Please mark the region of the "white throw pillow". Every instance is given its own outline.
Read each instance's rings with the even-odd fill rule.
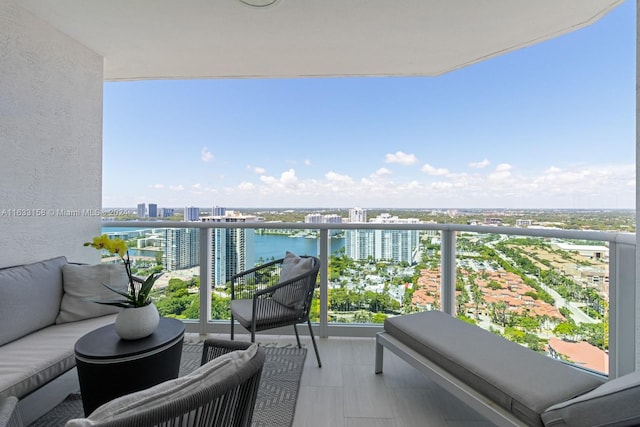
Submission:
[[[62,299],[59,313],[56,320],[57,324],[70,322],[117,313],[121,309],[114,306],[95,303],[87,300],[92,299],[108,300],[117,299],[121,296],[106,288],[103,284],[126,291],[128,284],[128,278],[123,263],[111,264],[83,265],[65,264],[62,269],[64,293]]]
[[[313,266],[313,258],[302,258],[291,252],[287,251],[284,258],[280,274],[279,284],[305,274],[312,270]],[[292,284],[292,287],[285,287],[276,290],[273,295],[273,299],[277,302],[291,308],[300,308],[306,292],[307,281],[300,283]]]

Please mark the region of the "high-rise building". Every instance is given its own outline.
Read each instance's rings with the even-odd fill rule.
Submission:
[[[218,229],[214,228],[211,231],[211,277],[213,286],[222,285],[228,282],[233,275],[250,268],[254,266],[254,229],[222,228]],[[264,219],[250,215],[244,215],[231,211],[226,210],[224,215],[201,217],[202,222],[222,222],[226,223],[255,222],[262,222]]]
[[[349,209],[349,214],[348,221],[351,223],[366,223],[367,221],[367,213],[366,209],[364,209],[356,207],[357,208],[353,208]]]
[[[161,208],[160,211],[160,216],[163,218],[167,218],[173,216],[175,212],[175,209],[173,208]]]
[[[137,214],[138,218],[142,218],[146,217],[146,204],[144,203],[139,203],[137,206]]]
[[[349,257],[360,260],[365,260],[370,258],[377,261],[387,260],[388,261],[413,263],[418,252],[419,244],[419,234],[417,230],[379,230],[345,230],[345,254]],[[420,223],[420,220],[413,218],[403,219],[387,214],[383,214],[371,220],[370,223],[391,224],[403,224]]]
[[[199,221],[200,211],[198,207],[194,207],[193,206],[189,207],[185,207],[184,212],[184,221]]]
[[[323,223],[323,215],[316,213],[312,214],[309,214],[305,215],[304,223]]]
[[[163,265],[166,271],[170,271],[194,267],[199,265],[199,229],[187,228],[172,228],[170,229],[162,229],[160,233],[163,240],[162,248],[163,254]]]
[[[326,215],[316,213],[310,214],[305,215],[304,223],[327,223],[338,224],[342,223],[342,219],[339,215],[333,214]]]
[[[149,203],[148,206],[148,217],[151,218],[157,218],[158,216],[157,204]]]
[[[211,216],[225,216],[226,214],[226,208],[224,207],[215,206],[212,208],[212,212]]]

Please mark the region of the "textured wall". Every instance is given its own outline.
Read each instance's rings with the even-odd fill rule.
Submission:
[[[0,0],[0,267],[24,263],[64,255],[71,261],[94,262],[98,260],[98,252],[81,244],[100,232],[100,215],[92,215],[101,208],[103,58],[21,9],[13,0]]]

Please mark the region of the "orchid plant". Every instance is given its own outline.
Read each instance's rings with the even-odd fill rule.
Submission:
[[[131,270],[131,262],[126,242],[121,238],[110,239],[105,233],[103,235],[93,238],[91,242],[84,243],[84,246],[89,246],[99,250],[106,250],[112,255],[118,255],[123,262],[128,279],[128,288],[126,292],[115,288],[105,283],[102,284],[112,291],[122,296],[125,299],[103,300],[92,300],[97,303],[116,306],[126,308],[136,308],[145,306],[151,304],[150,293],[157,278],[156,274],[152,274],[144,281],[134,277]]]

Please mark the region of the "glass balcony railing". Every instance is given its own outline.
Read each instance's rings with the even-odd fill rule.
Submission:
[[[189,332],[208,333],[229,332],[229,294],[226,283],[230,275],[271,259],[283,257],[287,249],[301,255],[317,255],[322,261],[317,294],[310,314],[320,336],[372,336],[381,329],[385,318],[425,310],[441,310],[528,347],[584,368],[615,376],[635,370],[635,234],[569,230],[474,226],[450,224],[350,224],[150,222],[103,222],[103,232],[128,239],[135,266],[143,276],[151,271],[163,271],[155,293],[156,304],[163,315],[183,319]],[[288,334],[293,331],[283,330],[276,333]]]

